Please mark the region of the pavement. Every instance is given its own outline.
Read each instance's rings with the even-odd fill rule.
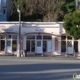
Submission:
[[[51,60],[49,59],[62,60],[80,60],[80,57],[70,55],[66,56],[59,55],[53,56],[29,56],[23,57],[19,57],[12,55],[0,55],[0,59],[3,58],[1,59],[5,58],[3,59],[8,58],[18,59],[16,58],[23,59],[44,59]]]

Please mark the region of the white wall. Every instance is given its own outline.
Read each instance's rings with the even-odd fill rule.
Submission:
[[[57,22],[59,23],[55,22],[57,23],[53,22],[44,22],[46,23],[42,22],[32,22],[34,23],[30,22],[27,22],[23,23],[22,21],[21,28],[21,34],[29,33],[34,32],[38,32],[51,33],[56,35],[60,35],[60,34],[65,33],[65,32],[61,25],[63,24],[61,23]],[[18,34],[19,28],[19,22],[0,22],[0,32],[5,32],[6,30],[14,32],[17,32]],[[44,23],[44,24],[43,25],[43,23]],[[49,23],[49,24],[48,25],[48,23]],[[54,25],[54,23],[55,23],[55,24]],[[63,33],[61,33],[61,32],[62,32]]]

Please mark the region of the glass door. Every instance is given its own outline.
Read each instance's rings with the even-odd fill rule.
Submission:
[[[42,54],[43,53],[42,46],[42,40],[37,40],[36,43],[36,54]]]
[[[11,40],[7,40],[6,43],[6,49],[7,53],[11,53],[12,51],[12,49]]]
[[[67,41],[67,54],[73,54],[73,48],[72,41]]]

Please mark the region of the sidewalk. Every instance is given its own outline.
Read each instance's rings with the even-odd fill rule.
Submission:
[[[12,55],[8,56],[10,55],[0,55],[0,58],[6,59],[4,58],[9,58],[16,59],[14,58],[18,59],[17,58],[21,59],[19,58],[24,59],[49,59],[62,60],[79,60],[80,58],[80,57],[78,58],[79,57],[69,56],[64,56],[60,55],[59,57],[59,55],[53,56],[31,56],[23,57],[19,57]]]

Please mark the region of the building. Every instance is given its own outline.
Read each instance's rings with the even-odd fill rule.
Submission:
[[[30,55],[38,55],[36,54],[43,55],[68,55],[70,54],[75,55],[79,55],[80,51],[80,40],[74,40],[74,38],[65,33],[65,31],[63,27],[63,22],[21,22],[21,45],[20,43],[21,47],[21,51],[26,50],[27,50],[27,53],[25,54]],[[6,54],[11,53],[9,54],[14,54],[16,55],[18,51],[18,38],[19,26],[19,22],[0,22],[0,54]]]
[[[14,0],[0,0],[0,21],[7,21],[8,20],[11,13],[12,6],[13,2],[12,1]]]

